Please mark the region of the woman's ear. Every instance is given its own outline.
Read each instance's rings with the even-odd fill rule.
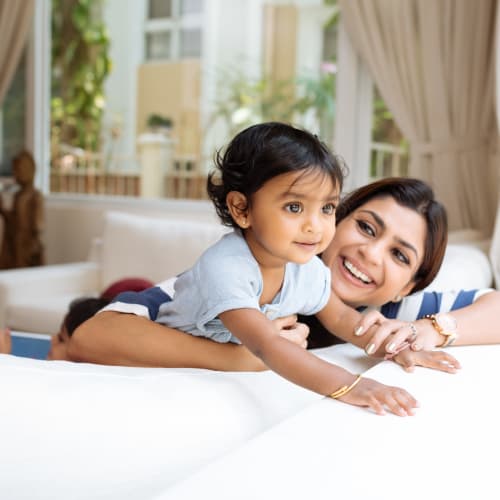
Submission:
[[[227,194],[226,199],[226,203],[231,216],[235,222],[240,228],[245,229],[249,227],[248,212],[248,202],[246,196],[240,192],[236,191],[232,191]]]

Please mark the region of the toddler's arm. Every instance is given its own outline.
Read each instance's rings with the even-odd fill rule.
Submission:
[[[279,335],[279,331],[274,324],[259,311],[254,309],[237,309],[221,313],[219,317],[226,327],[253,353],[258,357],[271,369],[292,382],[323,395],[330,395],[341,387],[351,385],[356,377],[345,369],[322,360]],[[414,408],[418,405],[415,399],[403,389],[383,385],[373,380],[362,378],[360,382],[349,392],[338,399],[351,404],[368,407],[379,414],[385,413],[385,408],[400,416],[411,415]]]

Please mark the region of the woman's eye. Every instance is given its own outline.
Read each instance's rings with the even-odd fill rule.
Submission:
[[[322,207],[322,212],[327,215],[332,215],[335,213],[336,207],[334,204],[330,203]]]
[[[286,205],[286,210],[292,213],[293,213],[297,214],[302,212],[302,208],[301,204],[297,203],[290,203]]]
[[[394,248],[393,253],[396,258],[396,259],[405,264],[409,264],[410,263],[409,260],[406,255],[399,250]]]
[[[358,220],[357,223],[358,226],[361,231],[371,236],[375,236],[375,232],[371,225],[361,220]]]

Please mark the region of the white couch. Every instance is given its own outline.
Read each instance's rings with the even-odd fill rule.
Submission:
[[[0,326],[7,326],[15,330],[50,334],[56,332],[71,300],[84,295],[97,295],[115,280],[130,277],[146,278],[156,283],[175,275],[190,266],[205,248],[217,240],[227,229],[215,223],[134,215],[112,211],[105,214],[104,230],[100,241],[94,243],[89,261],[83,262],[0,272]],[[463,243],[455,242],[449,245],[443,266],[437,278],[430,288],[440,290],[459,288],[480,288],[492,286],[492,270],[487,257],[485,243],[479,242],[469,232],[459,235]]]
[[[302,476],[304,483],[331,484],[316,480],[313,470],[308,470],[309,458],[294,454],[294,442],[311,428],[315,435],[338,435],[322,454],[347,453],[351,446],[346,439],[369,432],[373,425],[382,430],[396,417],[381,420],[365,411],[330,401],[328,423],[307,417],[324,398],[283,380],[273,372],[251,373],[223,373],[189,369],[153,369],[101,366],[58,361],[50,362],[0,355],[0,498],[12,499],[83,500],[152,500],[156,498],[218,498],[222,490],[206,483],[205,470],[240,466],[232,458],[265,439],[286,441],[285,456],[266,466],[270,476],[275,476],[273,467],[280,471],[279,478],[287,477],[280,465],[288,460],[298,464],[299,472],[294,472],[294,485]],[[97,293],[118,278],[137,276],[156,281],[179,272],[192,262],[203,249],[222,234],[224,229],[216,225],[114,213],[108,213],[99,249],[88,262],[0,273],[4,322],[17,329],[54,332],[71,298],[84,294]],[[485,254],[469,244],[450,247],[436,286],[447,288],[457,283],[472,287],[487,286],[491,280],[491,272]],[[342,345],[316,351],[317,355],[357,373],[372,369],[376,363],[354,346]],[[252,462],[242,461],[246,476],[232,492],[230,498],[252,498],[277,499],[279,485],[263,484],[251,474]],[[410,439],[425,444],[429,430],[442,429],[442,425],[433,421],[433,402],[418,420],[408,421]],[[413,390],[411,380],[399,369],[385,381]],[[384,484],[392,482],[385,477],[393,467],[384,462],[377,465]],[[402,456],[399,443],[386,446],[389,435],[379,445],[396,451],[398,464]],[[361,431],[351,428],[350,419],[358,414],[364,419]],[[272,447],[258,447],[262,459],[278,451]],[[408,449],[407,454],[414,456],[414,471],[425,457]],[[294,493],[287,491],[286,498],[308,497],[299,487]],[[355,460],[371,465],[374,456],[355,456]],[[426,392],[431,393],[435,384],[432,378]],[[343,481],[332,472],[334,483]],[[346,494],[344,500],[360,499]],[[475,393],[475,386],[464,389]]]

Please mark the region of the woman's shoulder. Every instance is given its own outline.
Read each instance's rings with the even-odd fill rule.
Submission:
[[[395,318],[406,321],[411,321],[419,319],[428,314],[434,314],[442,312],[447,312],[465,307],[472,304],[481,296],[493,290],[491,289],[475,289],[473,290],[424,291],[418,292],[405,297],[399,303],[388,303],[381,307],[381,313],[385,316],[392,319]]]

